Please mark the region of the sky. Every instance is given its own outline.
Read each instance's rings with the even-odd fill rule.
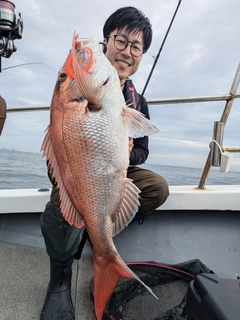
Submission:
[[[18,50],[8,59],[2,57],[2,71],[0,75],[0,94],[6,101],[8,107],[38,105],[50,105],[58,71],[62,66],[71,47],[72,37],[75,30],[83,37],[95,36],[102,42],[102,28],[105,21],[112,12],[123,6],[134,6],[141,10],[150,20],[153,28],[153,40],[150,49],[143,56],[138,72],[131,77],[139,94],[142,91],[179,0],[123,0],[119,1],[91,0],[80,1],[74,0],[30,0],[13,0],[17,16],[21,12],[24,24],[22,40],[14,40]],[[240,0],[182,0],[181,4],[145,93],[145,99],[213,95],[228,94],[230,90],[240,60],[239,21]],[[207,158],[215,121],[219,121],[225,106],[225,101],[184,104],[149,105],[151,121],[160,129],[160,133],[150,137],[150,153],[147,163],[156,164],[203,168]],[[23,151],[39,153],[44,136],[44,132],[49,122],[49,111],[8,113],[4,128],[0,139],[0,148],[15,149]],[[225,127],[223,147],[240,147],[240,99],[235,99]],[[240,153],[234,153],[230,170],[240,171]],[[37,63],[12,68],[11,67],[28,63]]]

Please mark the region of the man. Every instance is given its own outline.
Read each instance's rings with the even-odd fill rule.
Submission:
[[[54,180],[52,179],[53,186],[50,201],[46,206],[46,208],[41,217],[41,226],[46,245],[47,251],[50,257],[51,271],[50,280],[44,304],[41,315],[41,320],[70,319],[74,319],[74,311],[71,296],[71,288],[72,266],[74,255],[78,251],[79,235],[81,230],[68,224],[63,218],[60,209],[59,195],[57,187]],[[132,75],[137,71],[142,58],[142,54],[146,52],[151,44],[152,36],[152,28],[148,18],[147,18],[137,9],[133,7],[125,7],[119,9],[108,18],[103,29],[104,41],[106,45],[106,56],[116,69],[118,74],[126,103],[140,111],[149,119],[149,114],[148,107],[145,99],[140,97],[137,93],[132,82],[128,77]],[[164,203],[169,194],[168,185],[164,178],[151,171],[142,169],[137,166],[145,162],[149,154],[148,145],[148,137],[134,139],[129,139],[129,143],[130,165],[128,169],[127,177],[133,180],[134,182],[141,191],[140,197],[140,207],[134,219],[139,220],[141,224],[150,213]]]
[[[1,135],[5,121],[6,117],[6,101],[3,99],[4,98],[0,96],[0,137]]]

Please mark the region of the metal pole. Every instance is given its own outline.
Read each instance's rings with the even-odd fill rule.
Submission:
[[[222,114],[220,122],[222,122],[226,124],[234,99],[234,97],[237,91],[240,80],[240,62],[239,64],[233,81],[230,91],[231,98],[228,99],[226,103],[225,108]],[[198,188],[203,189],[205,185],[209,171],[210,171],[212,154],[212,149],[211,149],[208,155],[204,169],[199,183]]]
[[[205,166],[202,173],[198,187],[200,189],[204,189],[205,184],[208,176],[208,174],[210,170],[211,165],[211,161],[212,155],[211,156],[212,150],[210,149],[205,165]]]
[[[226,125],[227,120],[231,110],[231,108],[233,104],[234,99],[234,95],[236,94],[240,80],[240,62],[239,64],[234,78],[230,91],[231,98],[226,102],[225,108],[224,110],[220,121],[225,123]]]
[[[221,101],[227,101],[233,98],[240,98],[240,94],[234,94],[236,95],[228,94],[219,94],[221,95],[201,96],[179,97],[173,98],[163,98],[147,99],[147,103],[148,105],[167,104],[176,104],[185,103],[202,102]]]
[[[223,95],[202,96],[182,97],[170,98],[152,99],[148,99],[146,100],[149,106],[150,105],[156,105],[161,104],[159,105],[168,104],[178,104],[183,103],[204,102],[229,100],[232,96],[229,94],[221,94]],[[8,107],[7,112],[17,112],[36,111],[42,111],[49,110],[51,106],[47,105],[35,105],[31,106],[13,106]],[[240,98],[240,94],[234,94],[234,99],[236,98]]]
[[[224,134],[225,123],[220,121],[217,121],[215,122],[214,123],[213,138],[221,147],[222,149],[222,146]],[[213,141],[211,143],[212,158],[211,161],[211,165],[219,167],[220,166],[221,158],[221,152],[219,149],[218,145]]]
[[[154,63],[151,70],[146,82],[146,83],[142,92],[141,97],[138,104],[140,105],[142,100],[142,98],[144,94],[149,82],[156,65],[160,56],[160,54],[163,48],[165,42],[167,38],[168,34],[170,30],[176,15],[179,8],[182,0],[179,0],[178,4],[175,11],[168,28],[162,43],[160,47],[157,55],[154,61]]]

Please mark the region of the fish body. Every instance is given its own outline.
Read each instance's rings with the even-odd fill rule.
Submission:
[[[118,254],[113,242],[113,237],[129,224],[138,209],[140,190],[134,185],[132,181],[126,178],[127,168],[129,164],[128,145],[129,137],[137,137],[154,133],[158,131],[143,115],[133,109],[126,107],[117,73],[115,69],[101,51],[97,39],[92,37],[84,40],[79,40],[74,36],[73,47],[64,65],[60,70],[54,91],[50,111],[50,122],[42,146],[43,154],[47,159],[51,173],[58,185],[60,197],[60,205],[63,216],[70,224],[80,228],[85,225],[88,231],[93,247],[94,275],[94,297],[95,311],[97,319],[101,319],[107,302],[120,276],[134,278],[141,282],[147,289],[151,291],[126,265]]]

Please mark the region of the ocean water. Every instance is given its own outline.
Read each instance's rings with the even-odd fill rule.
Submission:
[[[6,189],[51,188],[51,184],[47,175],[47,169],[45,159],[42,158],[40,153],[33,153],[2,149],[0,151],[0,189]],[[145,164],[141,167],[149,169],[163,176],[168,181],[169,185],[193,185],[198,186],[202,173],[203,169],[161,165],[155,164]],[[224,174],[220,173],[218,168],[211,168],[210,172],[207,179],[206,185],[215,185],[219,184],[226,185],[240,185],[240,172],[229,171],[228,173]]]

